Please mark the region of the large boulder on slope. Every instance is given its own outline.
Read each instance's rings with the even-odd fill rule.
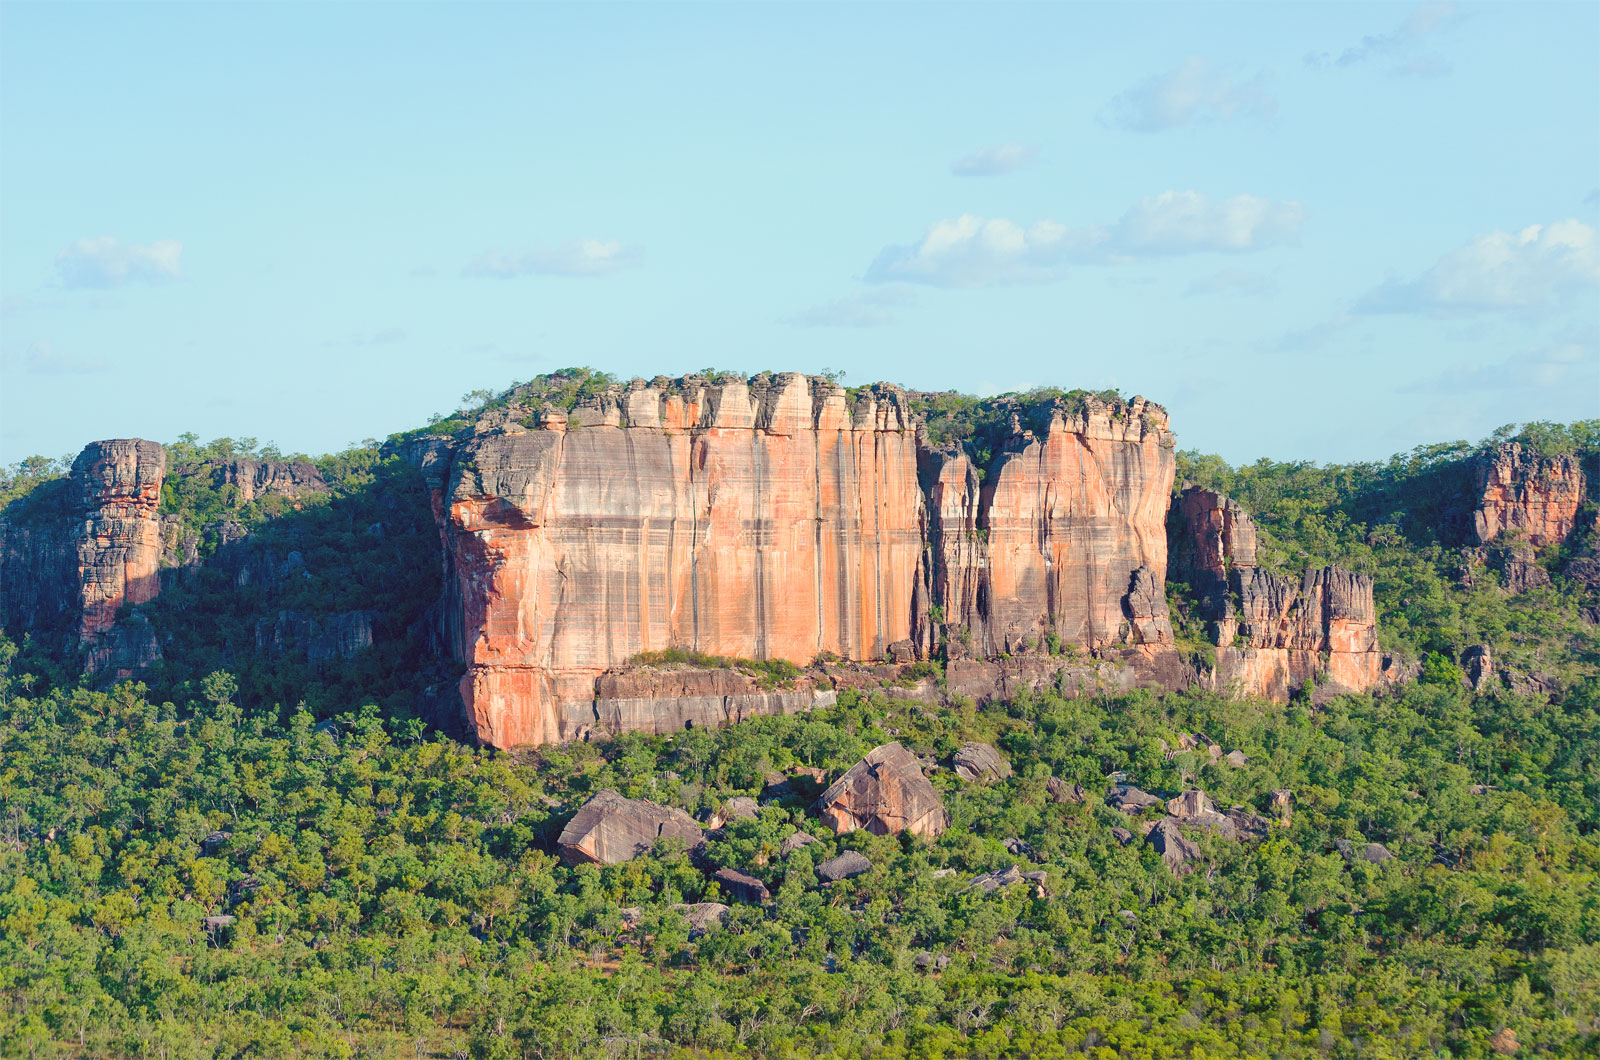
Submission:
[[[644,800],[629,800],[613,789],[604,789],[587,801],[560,834],[557,844],[561,857],[570,867],[587,863],[614,864],[624,862],[648,851],[659,838],[679,837],[692,848],[704,843],[704,834],[693,818],[683,811]]]
[[[968,782],[984,783],[997,782],[1011,776],[1011,767],[995,748],[984,743],[970,742],[963,745],[953,756],[952,763],[954,770],[961,779]]]
[[[948,826],[948,816],[937,793],[922,772],[917,760],[897,741],[875,748],[822,794],[816,804],[823,822],[840,835],[860,828],[881,836],[908,832],[914,835],[937,836]]]

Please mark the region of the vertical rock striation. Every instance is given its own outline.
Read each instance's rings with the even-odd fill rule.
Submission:
[[[837,385],[788,374],[745,382],[643,384],[588,400],[567,414],[552,409],[502,421],[466,439],[455,453],[441,502],[448,571],[445,615],[452,651],[467,667],[460,692],[478,739],[500,747],[568,740],[597,723],[596,679],[640,653],[682,648],[711,655],[808,663],[823,653],[851,659],[880,659],[892,644],[910,640],[921,556],[922,499],[916,476],[914,423],[898,388],[874,387],[851,404]]]
[[[1172,634],[1164,597],[1167,556],[1165,519],[1175,467],[1173,440],[1164,409],[1137,397],[1127,404],[1112,404],[1090,397],[1075,408],[1063,400],[1028,409],[1038,430],[1025,426],[1019,411],[981,482],[970,453],[961,449],[924,449],[919,468],[928,494],[932,600],[952,627],[953,641],[982,657],[1038,649],[1048,637],[1092,649],[1114,646],[1171,646]]]
[[[138,605],[154,599],[160,588],[159,575],[162,548],[159,506],[167,455],[159,444],[139,439],[122,439],[90,443],[75,461],[71,476],[79,494],[82,522],[77,537],[79,643],[86,653],[86,671],[127,676],[161,657],[153,629],[137,615],[118,621],[119,610],[126,605]]]

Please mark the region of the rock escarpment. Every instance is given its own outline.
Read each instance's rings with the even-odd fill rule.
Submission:
[[[1209,633],[1218,650],[1216,666],[1209,679],[1220,689],[1233,688],[1251,695],[1280,700],[1309,682],[1320,682],[1333,689],[1356,691],[1369,689],[1384,679],[1385,659],[1378,646],[1372,577],[1334,566],[1307,570],[1299,579],[1257,567],[1257,533],[1253,520],[1237,503],[1214,491],[1190,486],[1176,500],[1175,576],[1187,580],[1209,623]]]
[[[923,448],[919,468],[928,498],[928,533],[931,556],[931,601],[942,610],[955,648],[980,657],[1036,650],[1049,638],[1093,649],[1112,646],[1170,646],[1173,637],[1164,597],[1167,556],[1165,518],[1175,469],[1174,442],[1164,409],[1140,398],[1116,405],[1092,397],[1075,404],[1061,399],[1029,410],[1031,426],[1015,411],[1009,433],[986,469],[977,468],[969,447]]]
[[[682,649],[718,656],[808,662],[825,652],[849,659],[877,659],[910,634],[921,549],[921,499],[915,475],[915,437],[908,409],[895,388],[878,388],[850,407],[843,388],[796,374],[749,384],[687,381],[665,386],[639,384],[564,413],[548,410],[474,434],[454,452],[440,510],[447,549],[446,631],[455,654],[467,667],[460,694],[477,737],[498,747],[568,740],[596,722],[596,679],[640,653]]]
[[[1478,545],[1490,544],[1510,532],[1519,532],[1527,544],[1537,547],[1561,543],[1575,527],[1586,489],[1585,476],[1579,459],[1572,455],[1542,455],[1518,443],[1506,443],[1477,456],[1474,469],[1476,508],[1473,514],[1473,535]]]
[[[1012,413],[1011,429],[982,469],[972,447],[931,448],[906,392],[884,383],[849,393],[827,380],[786,373],[749,380],[640,380],[581,400],[569,412],[518,392],[451,438],[410,439],[396,446],[428,476],[445,555],[444,641],[465,669],[459,696],[478,740],[499,747],[557,742],[629,728],[656,732],[820,705],[830,689],[804,680],[762,690],[739,678],[637,672],[637,656],[667,652],[808,664],[821,659],[906,662],[944,652],[981,658],[1005,652],[1043,652],[1047,639],[1083,648],[1170,654],[1164,519],[1175,459],[1164,410],[1145,401],[1057,400]]]
[[[67,478],[43,485],[25,513],[9,514],[0,529],[0,613],[8,625],[38,633],[64,651],[81,650],[87,673],[128,677],[161,657],[154,631],[136,609],[157,596],[162,548],[158,509],[166,467],[165,452],[159,444],[139,439],[117,439],[90,443],[76,459]]]

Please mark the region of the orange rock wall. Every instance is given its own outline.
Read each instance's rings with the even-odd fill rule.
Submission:
[[[640,653],[677,647],[717,655],[808,663],[823,652],[851,659],[881,659],[890,644],[910,639],[921,550],[922,500],[915,473],[915,430],[899,393],[886,387],[848,406],[843,388],[786,374],[763,388],[746,385],[638,387],[544,419],[536,430],[513,425],[472,438],[455,457],[445,502],[450,574],[446,610],[455,655],[469,665],[460,692],[480,741],[503,747],[568,740],[597,723],[595,678]]]
[[[931,596],[967,652],[985,657],[1035,648],[1052,632],[1064,643],[1094,648],[1116,645],[1171,645],[1172,634],[1161,592],[1167,569],[1166,516],[1175,469],[1173,441],[1164,409],[1139,399],[1120,409],[1093,400],[1079,413],[1053,408],[1038,434],[1015,422],[1012,435],[993,460],[981,487],[967,454],[952,450],[925,453],[921,469],[930,500],[930,542],[934,556]]]
[[[87,670],[92,673],[116,667],[119,676],[125,676],[161,654],[147,626],[132,622],[127,629],[118,629],[117,612],[125,604],[141,604],[154,599],[160,589],[159,570],[162,548],[159,503],[166,462],[164,449],[155,443],[134,438],[95,442],[86,447],[74,463],[71,476],[80,493],[83,521],[78,535],[79,641],[87,653]]]
[[[1539,547],[1561,543],[1575,526],[1585,495],[1585,476],[1578,458],[1572,455],[1542,456],[1515,443],[1508,443],[1477,459],[1476,478],[1477,507],[1473,515],[1474,534],[1479,544],[1489,544],[1508,532],[1521,531],[1529,544]]]

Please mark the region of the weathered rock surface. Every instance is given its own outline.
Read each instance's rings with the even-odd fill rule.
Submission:
[[[1150,847],[1160,854],[1169,869],[1178,875],[1188,871],[1203,857],[1200,848],[1182,834],[1179,821],[1174,818],[1168,817],[1158,821],[1148,834],[1146,840]]]
[[[856,851],[846,851],[835,857],[827,860],[816,866],[815,870],[818,878],[826,882],[832,882],[855,877],[871,870],[872,864],[868,858]]]
[[[1115,405],[1091,398],[1078,408],[1063,402],[1014,412],[1010,436],[1001,444],[982,482],[968,450],[923,448],[920,473],[928,495],[928,535],[932,554],[931,599],[973,654],[984,656],[1038,649],[1050,633],[1065,643],[1091,648],[1115,645],[1170,645],[1172,639],[1162,594],[1149,595],[1150,586],[1164,584],[1167,559],[1165,519],[1175,464],[1166,410],[1141,398]]]
[[[233,486],[239,503],[248,503],[265,496],[273,495],[294,498],[309,494],[328,492],[328,486],[316,466],[306,461],[261,461],[250,459],[240,459],[214,464],[212,472],[213,483],[218,487]]]
[[[159,508],[161,487],[165,471],[165,450],[158,444],[139,439],[120,439],[89,444],[74,462],[71,478],[80,491],[84,523],[77,540],[80,593],[80,644],[86,651],[86,669],[92,673],[114,671],[117,676],[130,675],[159,657],[159,648],[149,626],[114,636],[119,607],[147,603],[158,594],[161,550]]]
[[[1293,792],[1289,789],[1274,789],[1270,794],[1270,805],[1280,824],[1286,827],[1290,825],[1292,820],[1292,806]]]
[[[1207,586],[1203,583],[1225,584],[1231,570],[1241,567],[1255,567],[1257,563],[1257,531],[1252,517],[1235,501],[1212,490],[1191,486],[1184,490],[1175,503],[1176,514],[1184,530],[1174,546],[1173,577],[1187,582],[1198,592]]]
[[[582,701],[583,711],[574,710],[566,716],[567,738],[583,737],[594,727],[610,732],[641,731],[657,734],[696,728],[716,728],[761,715],[788,714],[833,705],[837,698],[834,690],[819,687],[811,677],[797,677],[788,688],[764,689],[756,676],[734,669],[710,669],[679,666],[622,668],[601,673],[591,684],[590,699]]]
[[[373,623],[377,616],[376,612],[365,610],[318,615],[283,609],[275,615],[258,621],[255,628],[256,650],[275,656],[298,655],[313,663],[352,657],[373,644]]]
[[[990,783],[1005,779],[1011,775],[1011,767],[1004,757],[993,747],[984,743],[970,742],[958,749],[952,760],[953,769],[962,780],[974,783]]]
[[[1585,477],[1580,461],[1573,455],[1545,456],[1516,443],[1506,443],[1478,456],[1473,470],[1477,504],[1473,516],[1473,536],[1479,544],[1490,544],[1508,532],[1516,531],[1534,548],[1561,543],[1574,528],[1585,494]]]
[[[820,796],[816,804],[824,824],[841,834],[860,828],[881,835],[909,832],[913,835],[938,836],[948,824],[948,816],[936,792],[923,774],[917,760],[897,741],[876,748],[849,770]]]
[[[732,868],[724,867],[716,872],[713,877],[721,887],[723,893],[748,903],[757,904],[770,899],[770,892],[761,880]]]
[[[674,909],[683,915],[689,926],[691,939],[699,938],[712,930],[713,926],[720,927],[725,925],[731,910],[726,904],[713,902],[674,905]]]
[[[1150,807],[1160,805],[1163,801],[1158,797],[1131,785],[1119,785],[1111,788],[1106,797],[1105,801],[1108,806],[1125,813],[1136,814]]]
[[[569,866],[590,863],[613,864],[627,861],[649,850],[659,838],[680,837],[692,848],[704,842],[704,833],[692,817],[680,810],[643,800],[628,800],[613,789],[604,789],[589,799],[562,831],[557,842],[559,852]]]
[[[885,386],[864,393],[852,408],[842,387],[791,373],[747,383],[688,380],[665,386],[638,384],[579,405],[570,415],[548,411],[531,430],[510,419],[465,440],[453,455],[441,513],[448,552],[446,620],[454,653],[468,668],[460,693],[479,740],[501,747],[569,740],[593,720],[596,678],[640,653],[680,647],[718,656],[808,662],[824,652],[848,659],[881,659],[890,644],[909,639],[921,551],[922,499],[916,476],[914,423],[900,390]]]
[[[804,831],[797,831],[783,839],[779,846],[782,854],[787,855],[805,847],[821,842],[817,838]]]

